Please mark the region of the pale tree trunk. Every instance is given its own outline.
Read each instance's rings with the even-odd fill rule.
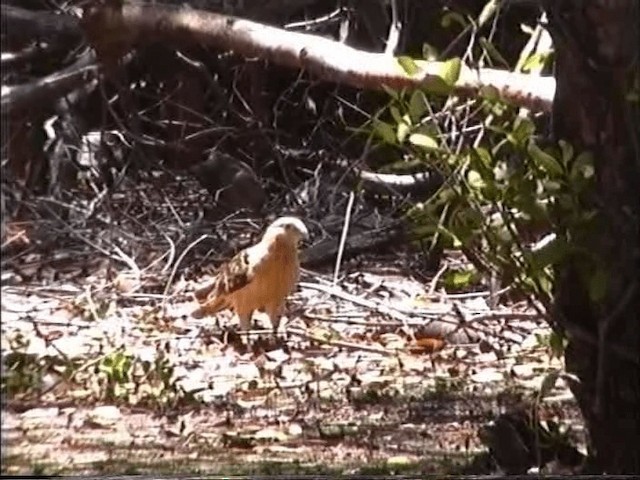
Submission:
[[[639,116],[638,100],[631,100],[629,95],[638,76],[640,2],[625,0],[546,0],[545,5],[555,46],[557,87],[553,110],[553,132],[556,139],[565,139],[578,151],[589,150],[595,157],[596,185],[590,202],[600,215],[600,223],[593,234],[571,240],[604,261],[609,273],[603,300],[595,301],[589,293],[588,282],[578,272],[584,265],[584,257],[571,259],[558,268],[555,320],[570,340],[565,354],[567,371],[579,379],[572,387],[588,429],[592,459],[589,469],[614,474],[640,473],[640,189]]]

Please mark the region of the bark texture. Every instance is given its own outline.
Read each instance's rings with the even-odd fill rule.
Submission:
[[[592,462],[587,469],[612,474],[640,474],[640,172],[638,102],[631,100],[629,94],[638,78],[638,28],[640,24],[639,1],[566,0],[545,2],[556,51],[556,95],[553,107],[553,131],[556,138],[570,142],[578,152],[586,150],[594,154],[597,183],[588,201],[598,212],[598,227],[591,234],[571,240],[606,265],[607,278],[604,296],[596,302],[583,272],[586,256],[572,258],[558,269],[555,321],[567,333],[569,340],[565,355],[567,370],[578,378],[573,389],[589,431]]]

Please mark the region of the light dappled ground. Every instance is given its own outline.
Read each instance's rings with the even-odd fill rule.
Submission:
[[[562,365],[543,344],[548,332],[543,322],[520,305],[490,309],[482,293],[457,296],[428,291],[429,286],[387,270],[382,273],[360,272],[344,276],[335,288],[321,275],[305,275],[299,291],[290,299],[288,318],[276,341],[266,329],[267,319],[256,315],[256,331],[243,341],[227,327],[232,316],[225,312],[216,319],[190,319],[192,282],[178,278],[164,297],[158,293],[152,276],[124,274],[109,282],[95,278],[82,282],[50,284],[45,288],[8,286],[2,288],[2,341],[4,384],[12,393],[3,409],[3,472],[12,473],[241,472],[263,473],[332,471],[349,472],[441,472],[483,450],[477,428],[520,399],[539,399],[541,416],[571,426],[579,433],[576,411],[562,378],[548,382]],[[460,322],[477,333],[475,341],[455,344],[428,336],[424,326],[437,319]]]

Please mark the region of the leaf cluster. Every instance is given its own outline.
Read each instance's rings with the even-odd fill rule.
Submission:
[[[538,134],[535,122],[503,102],[488,89],[472,103],[473,114],[460,122],[475,123],[475,138],[457,135],[447,130],[460,121],[449,114],[449,122],[440,120],[454,109],[460,100],[450,96],[434,105],[429,97],[434,94],[442,97],[443,85],[453,85],[461,67],[458,59],[443,63],[441,81],[433,91],[428,84],[424,89],[410,92],[392,92],[389,106],[372,120],[372,131],[380,140],[406,149],[412,159],[440,172],[447,181],[433,197],[408,209],[406,215],[412,222],[414,240],[429,240],[432,246],[462,251],[473,266],[472,271],[459,272],[458,277],[472,281],[478,277],[473,271],[497,277],[503,284],[549,308],[553,288],[554,268],[571,256],[580,255],[583,277],[595,301],[603,295],[608,274],[606,267],[580,245],[600,224],[589,198],[595,176],[594,159],[589,152],[575,152],[571,145],[563,141],[551,145]],[[414,68],[409,58],[399,61],[409,74]]]
[[[139,358],[129,352],[119,349],[101,359],[94,370],[95,378],[95,384],[99,386],[99,391],[104,398],[111,401],[118,400],[133,404],[148,404],[156,406],[171,406],[190,397],[178,384],[174,368],[162,350],[159,350],[153,359]]]

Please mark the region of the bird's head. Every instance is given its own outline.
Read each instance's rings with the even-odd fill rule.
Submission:
[[[270,224],[265,231],[264,237],[270,237],[283,235],[286,239],[291,239],[296,245],[300,240],[309,238],[308,230],[303,222],[299,218],[293,217],[280,217]]]

